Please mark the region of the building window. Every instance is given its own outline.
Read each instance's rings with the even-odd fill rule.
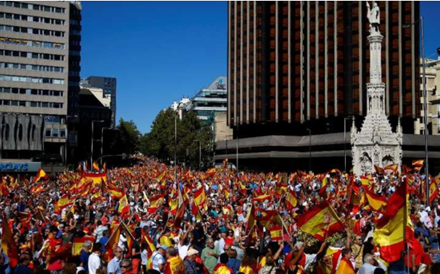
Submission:
[[[33,77],[16,76],[12,75],[0,75],[0,81],[4,81],[23,82],[37,83],[50,84],[64,84],[64,80],[62,79],[47,78]]]
[[[45,137],[51,137],[51,129],[46,129],[45,132]]]
[[[59,129],[55,128],[53,128],[52,131],[52,136],[54,137],[58,137],[59,133]]]

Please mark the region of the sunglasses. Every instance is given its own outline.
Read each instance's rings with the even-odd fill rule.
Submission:
[[[129,268],[129,265],[122,265],[119,267],[124,268]]]

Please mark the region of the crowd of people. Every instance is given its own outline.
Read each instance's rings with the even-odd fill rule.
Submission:
[[[357,273],[361,274],[398,273],[440,273],[438,234],[440,209],[437,203],[439,177],[427,177],[410,168],[383,170],[361,177],[334,169],[322,175],[297,171],[287,174],[239,172],[229,168],[227,162],[222,168],[212,168],[204,172],[176,168],[147,157],[135,156],[137,164],[130,167],[107,169],[94,164],[92,168],[80,167],[74,172],[68,171],[56,176],[40,171],[34,179],[4,175],[0,184],[1,198],[0,202],[2,245],[0,257],[0,274],[60,273],[65,274],[184,274],[236,274]],[[404,228],[401,233],[395,228],[402,223]],[[426,183],[431,191],[426,193]]]

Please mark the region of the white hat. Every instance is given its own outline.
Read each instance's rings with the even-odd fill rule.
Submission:
[[[199,253],[198,251],[194,249],[190,249],[189,251],[188,249],[187,256],[190,256],[195,255]]]

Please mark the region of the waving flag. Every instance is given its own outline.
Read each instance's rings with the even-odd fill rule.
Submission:
[[[437,197],[439,193],[439,190],[435,181],[431,181],[429,193],[429,198],[431,204]]]
[[[286,200],[286,204],[289,209],[295,208],[297,205],[297,200],[295,192],[291,191],[293,190],[289,190],[287,191]]]
[[[384,210],[387,204],[387,202],[386,198],[371,191],[366,188],[364,188],[365,194],[369,204],[373,210],[380,212]]]
[[[11,230],[8,224],[7,219],[5,215],[3,215],[2,229],[1,244],[3,250],[9,258],[11,266],[14,267],[17,265],[18,261],[18,248],[16,244]]]
[[[97,162],[95,160],[92,165],[92,169],[98,171],[99,172],[100,168],[99,170],[99,166]]]
[[[401,257],[402,252],[405,248],[405,240],[407,241],[411,239],[413,234],[411,221],[408,216],[408,212],[406,204],[408,199],[407,190],[407,183],[402,183],[400,187],[396,191],[389,199],[387,209],[382,218],[377,221],[376,228],[373,233],[373,237],[375,244],[380,246],[381,258],[388,262],[398,261]],[[406,239],[403,237],[406,233]]]
[[[37,172],[36,176],[34,178],[34,182],[37,182],[42,179],[47,179],[48,177],[45,171],[40,167],[38,171]]]
[[[128,200],[126,195],[124,195],[119,201],[118,211],[121,217],[128,213],[130,209],[130,204],[129,206]]]
[[[297,222],[297,226],[303,231],[309,234],[314,237],[320,241],[324,241],[326,237],[330,236],[339,231],[343,231],[344,229],[343,223],[342,223],[337,215],[328,203],[325,201],[320,204],[315,206],[310,210],[300,216]]]
[[[109,239],[105,245],[106,255],[105,261],[109,261],[114,257],[113,252],[114,250],[118,245],[119,240],[122,227],[121,228],[122,221],[113,232]]]
[[[336,272],[336,274],[354,274],[356,273],[354,268],[353,265],[350,260],[345,257],[342,257],[339,264],[338,268]]]
[[[201,186],[194,194],[194,201],[197,206],[203,206],[206,202],[206,197],[205,190],[203,186]]]
[[[269,228],[270,236],[272,241],[279,241],[283,239],[283,227],[280,225],[274,225]]]
[[[75,198],[69,198],[69,196],[68,194],[64,194],[58,201],[58,205],[60,209],[63,209],[69,206],[74,204],[75,202]]]

